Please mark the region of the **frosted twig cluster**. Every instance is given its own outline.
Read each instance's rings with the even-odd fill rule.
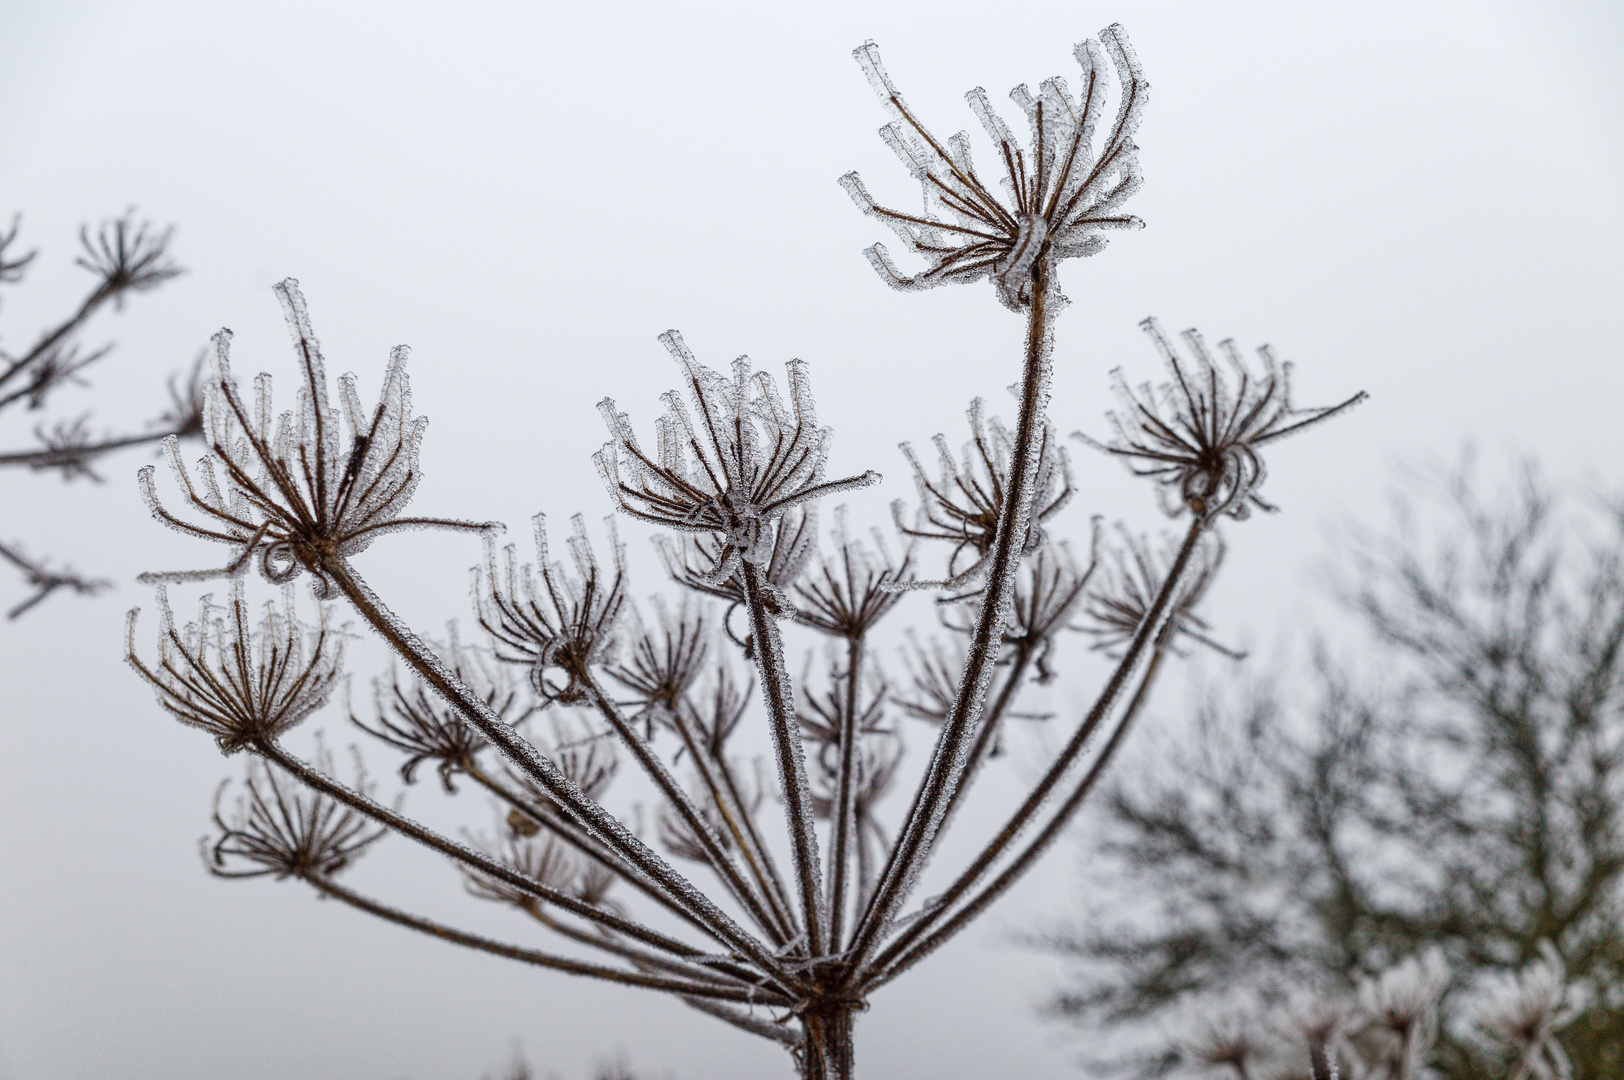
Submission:
[[[660,336],[681,375],[645,441],[632,408],[599,404],[611,438],[594,460],[616,510],[660,530],[664,564],[686,596],[638,610],[614,523],[597,549],[579,515],[560,561],[538,516],[533,565],[493,541],[494,524],[406,515],[418,481],[423,419],[411,415],[402,347],[390,357],[379,406],[363,412],[352,376],[338,381],[347,439],[329,399],[324,362],[296,283],[278,285],[302,376],[293,410],[273,420],[268,375],[246,400],[228,364],[229,332],[218,334],[204,420],[208,454],[191,470],[169,444],[183,512],[162,501],[151,469],[140,480],[154,517],[184,534],[228,547],[223,570],[152,575],[173,583],[232,575],[234,606],[250,569],[276,584],[308,573],[319,599],[341,598],[406,667],[376,684],[376,715],[356,723],[405,756],[404,780],[431,761],[449,794],[465,779],[497,801],[496,829],[465,843],[437,833],[296,756],[283,740],[337,671],[321,627],[300,636],[287,612],[262,631],[205,612],[195,633],[166,625],[158,668],[130,655],[173,712],[309,789],[287,813],[259,779],[247,825],[226,824],[228,853],[263,844],[319,853],[258,860],[352,907],[443,940],[533,965],[673,993],[706,1014],[785,1045],[808,1080],[854,1076],[853,1022],[874,992],[928,957],[1018,881],[1072,819],[1144,705],[1173,638],[1205,627],[1190,611],[1217,563],[1214,507],[1188,498],[1189,528],[1165,563],[1145,562],[1124,598],[1100,599],[1098,521],[1083,560],[1057,530],[1075,483],[1047,412],[1059,263],[1101,250],[1103,230],[1138,224],[1120,208],[1141,183],[1133,136],[1148,90],[1119,27],[1077,47],[1086,85],[1075,99],[1058,78],[1012,95],[1031,120],[1033,145],[1020,147],[977,90],[970,103],[994,142],[1013,204],[998,199],[973,170],[966,137],[937,142],[912,115],[866,44],[855,54],[894,120],[883,133],[926,189],[925,211],[913,216],[879,208],[853,176],[843,181],[866,211],[892,224],[931,268],[904,278],[878,247],[870,254],[890,282],[906,288],[986,277],[1026,324],[1013,425],[987,420],[976,398],[962,463],[939,436],[941,479],[930,478],[908,450],[923,507],[911,524],[899,510],[900,552],[878,530],[861,540],[837,508],[830,546],[819,547],[817,502],[879,481],[876,471],[832,468],[832,431],[817,424],[807,363],[791,360],[784,385],[740,356],[725,374],[703,366],[675,331]],[[473,574],[476,620],[489,642],[432,646],[396,615],[351,561],[382,535],[421,525],[484,532],[486,553]],[[457,863],[473,896],[510,906],[551,932],[564,952],[547,952],[475,934],[388,904],[338,880],[358,850],[346,814],[401,835]],[[974,779],[999,748],[1026,686],[1056,677],[1064,632],[1101,609],[1111,617],[1111,670],[1082,716],[1061,720],[1063,745],[1016,808],[998,815],[969,801]],[[1220,392],[1215,371],[1206,398],[1184,394],[1184,428],[1208,429],[1208,399],[1248,415],[1221,423],[1222,459],[1202,498],[1253,498],[1263,476],[1257,446],[1294,426],[1283,390]],[[914,604],[939,614],[949,640],[916,654],[911,692],[897,690],[877,641],[896,613]],[[912,900],[943,827],[974,814],[989,838],[929,901]],[[619,778],[634,770],[656,799],[651,821],[611,806]],[[902,754],[909,716],[926,719],[931,746],[914,769]],[[791,667],[796,634],[822,647],[798,679]],[[937,588],[936,604],[919,604],[914,588]]]
[[[137,223],[133,209],[121,217],[104,222],[93,237],[87,225],[80,232],[83,254],[74,261],[95,279],[84,299],[70,315],[43,330],[27,350],[14,354],[0,347],[0,411],[38,413],[68,385],[85,385],[85,370],[111,353],[111,344],[85,350],[79,339],[96,314],[109,305],[120,311],[128,294],[150,291],[183,273],[168,254],[173,230],[156,231],[149,223]],[[35,472],[57,470],[65,481],[80,478],[102,481],[92,465],[113,452],[174,437],[185,438],[199,434],[201,417],[200,362],[186,381],[170,378],[171,407],[153,420],[145,432],[117,435],[93,432],[88,412],[72,418],[33,422],[34,448],[0,452],[0,467],[26,468]],[[0,542],[0,559],[19,572],[29,592],[8,610],[8,618],[17,618],[60,590],[93,595],[110,585],[26,552],[19,542]],[[0,286],[22,282],[39,252],[16,250],[21,220],[15,217],[8,228],[0,229]]]

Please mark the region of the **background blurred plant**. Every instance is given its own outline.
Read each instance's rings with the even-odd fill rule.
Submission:
[[[82,254],[74,261],[95,278],[87,296],[70,315],[42,330],[32,346],[18,354],[0,348],[0,415],[38,414],[67,385],[87,386],[83,372],[110,353],[112,344],[87,349],[80,339],[93,317],[108,305],[120,311],[128,295],[152,290],[183,272],[167,253],[173,230],[155,231],[148,222],[137,224],[133,209],[120,218],[104,222],[93,237],[87,225],[80,230]],[[35,471],[59,470],[65,482],[81,477],[102,481],[91,465],[99,458],[114,451],[174,437],[192,437],[201,433],[201,360],[183,382],[177,374],[169,378],[170,407],[137,435],[93,434],[87,412],[72,418],[34,419],[33,433],[39,444],[36,448],[0,452],[0,467],[25,467]],[[27,554],[20,541],[0,541],[0,557],[20,574],[29,593],[6,612],[13,620],[61,588],[86,595],[108,587],[105,581],[85,577],[67,567],[53,568],[45,557]],[[19,250],[20,214],[0,236],[0,286],[21,283],[39,252]]]
[[[1266,679],[1222,684],[1199,707],[1190,736],[1157,744],[1152,760],[1122,776],[1102,805],[1088,848],[1091,874],[1112,867],[1103,896],[1131,896],[1145,920],[1126,922],[1103,902],[1032,938],[1034,944],[1077,962],[1075,986],[1052,999],[1051,1013],[1075,1023],[1129,1028],[1251,994],[1271,1014],[1306,990],[1344,991],[1435,945],[1453,972],[1444,1002],[1460,1022],[1441,1024],[1430,1058],[1435,1075],[1457,1078],[1564,1075],[1596,1080],[1624,1074],[1624,712],[1624,507],[1612,501],[1564,499],[1527,464],[1514,491],[1485,496],[1467,463],[1456,469],[1411,471],[1388,532],[1353,529],[1332,573],[1336,596],[1369,630],[1369,657],[1348,670],[1317,651],[1317,696],[1307,703]],[[1148,1049],[1138,1063],[1151,1072],[1170,1068],[1191,1055]],[[1487,995],[1500,1003],[1474,1022],[1468,1002]]]
[[[287,729],[322,703],[341,662],[326,610],[302,632],[290,597],[256,629],[234,582],[230,616],[205,601],[195,624],[177,629],[165,606],[157,663],[140,660],[131,619],[130,661],[173,715],[214,735],[223,751],[252,754],[241,816],[221,818],[209,865],[222,876],[298,878],[329,899],[449,942],[543,968],[666,992],[734,1026],[785,1045],[808,1080],[854,1075],[853,1024],[872,993],[938,949],[1014,885],[1063,831],[1120,746],[1177,640],[1205,626],[1188,611],[1218,565],[1218,522],[1261,506],[1262,447],[1359,402],[1299,410],[1289,398],[1290,369],[1264,347],[1254,367],[1226,340],[1213,350],[1192,330],[1177,349],[1152,319],[1143,323],[1168,369],[1167,382],[1127,390],[1106,449],[1155,482],[1183,529],[1164,561],[1124,556],[1143,571],[1135,590],[1107,599],[1115,635],[1098,692],[1014,809],[966,800],[1026,687],[1055,675],[1058,636],[1082,609],[1100,555],[1097,525],[1087,564],[1051,531],[1073,489],[1069,458],[1047,414],[1061,261],[1100,253],[1107,232],[1139,225],[1121,206],[1141,185],[1134,137],[1148,89],[1119,27],[1075,47],[1084,81],[1076,98],[1059,78],[1011,92],[1033,132],[1023,147],[976,89],[968,100],[992,143],[1002,183],[990,186],[976,173],[967,136],[935,139],[909,110],[868,43],[854,53],[891,119],[881,133],[923,190],[920,214],[882,208],[853,174],[841,181],[862,210],[888,224],[929,266],[909,277],[876,244],[868,256],[885,281],[903,290],[989,279],[995,297],[1026,323],[1011,427],[970,406],[971,445],[931,480],[912,456],[921,504],[895,558],[883,537],[860,541],[837,512],[832,548],[818,545],[818,501],[880,480],[873,470],[830,470],[831,431],[818,425],[806,363],[790,361],[785,386],[741,356],[724,372],[704,367],[674,330],[661,336],[679,375],[647,442],[613,399],[598,405],[611,437],[594,461],[618,511],[674,533],[661,548],[672,577],[693,595],[638,613],[614,520],[599,544],[578,515],[560,550],[538,514],[533,567],[494,541],[495,523],[409,516],[425,420],[413,414],[402,346],[392,353],[376,408],[364,409],[352,375],[331,386],[303,296],[291,278],[278,286],[300,373],[292,410],[275,415],[269,374],[245,394],[232,373],[230,331],[217,334],[201,427],[209,451],[194,469],[166,442],[174,483],[161,492],[152,466],[141,470],[141,492],[159,522],[225,550],[205,566],[146,575],[170,586],[257,574],[274,585],[309,580],[319,604],[343,602],[405,665],[375,684],[376,714],[357,723],[406,757],[403,781],[431,762],[445,794],[477,789],[497,801],[495,832],[455,838],[407,817],[286,746]],[[385,533],[428,527],[484,533],[485,559],[474,569],[474,610],[487,642],[429,641],[399,618],[351,561]],[[383,832],[398,833],[457,863],[473,896],[505,906],[548,931],[563,953],[492,938],[380,901],[340,879]],[[934,589],[946,643],[913,656],[914,690],[895,692],[875,635],[912,589]],[[942,891],[908,907],[940,833],[951,823],[979,836]],[[935,743],[920,769],[903,773],[900,711],[927,722]],[[826,647],[797,681],[785,649],[792,632]],[[944,558],[933,574],[913,543],[935,540]],[[894,825],[880,807],[912,786]],[[785,815],[782,835],[763,820],[775,800]]]

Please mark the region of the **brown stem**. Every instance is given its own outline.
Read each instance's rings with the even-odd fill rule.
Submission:
[[[731,1006],[712,999],[686,997],[682,1000],[691,1007],[716,1017],[743,1030],[780,1043],[794,1050],[799,1046],[800,1038],[793,1029],[784,1024],[762,1019],[736,1006]]]
[[[854,1072],[853,1023],[855,1008],[846,1002],[810,1009],[802,1017],[803,1032],[800,1054],[804,1080],[852,1080]]]
[[[535,881],[472,849],[440,835],[334,780],[291,754],[273,741],[259,740],[253,744],[253,750],[314,790],[335,800],[394,831],[445,855],[471,869],[635,939],[680,957],[696,958],[704,955],[701,950],[624,919],[575,897]]]
[[[830,856],[830,880],[828,906],[831,921],[830,948],[838,949],[843,936],[851,842],[856,826],[856,771],[858,732],[858,701],[859,671],[863,654],[862,636],[848,637],[848,658],[846,696],[840,722],[840,757],[835,797],[831,812],[833,831]]]
[[[76,463],[97,455],[132,446],[161,441],[177,433],[170,431],[158,431],[151,433],[121,437],[101,443],[77,447],[11,452],[0,454],[0,467],[16,465],[23,465],[38,468],[46,468]]]
[[[1023,643],[1018,647],[1007,670],[1006,678],[992,704],[986,711],[969,754],[962,774],[951,795],[944,811],[942,828],[946,829],[953,813],[977,777],[994,743],[1002,719],[1020,687],[1034,651]]]
[[[803,742],[794,709],[790,683],[783,665],[783,642],[765,601],[765,588],[760,568],[745,561],[741,571],[754,642],[754,652],[766,702],[796,871],[796,882],[802,904],[810,956],[824,956],[826,936],[826,917],[820,885],[820,869],[809,786],[806,774]]]
[[[351,891],[329,879],[311,876],[307,880],[323,894],[384,919],[457,944],[516,960],[569,973],[695,997],[746,1002],[781,1003],[785,1000],[773,992],[764,993],[754,988],[739,988],[640,974],[510,945],[469,933],[393,908]]]
[[[598,803],[588,798],[556,765],[543,757],[446,666],[437,654],[395,617],[343,557],[325,559],[321,571],[333,582],[374,630],[430,685],[510,761],[601,842],[650,877],[706,925],[709,932],[759,965],[762,970],[787,987],[798,982],[763,944],[735,922]]]
[[[1157,676],[1164,653],[1163,645],[1157,644],[1134,696],[1107,743],[1076,788],[1036,837],[999,876],[924,941],[887,966],[885,961],[906,947],[908,942],[899,938],[876,962],[875,967],[879,972],[865,987],[865,991],[889,981],[934,951],[982,913],[1024,874],[1065,826],[1104,773],[1146,700]],[[938,912],[943,911],[968,888],[968,881],[964,889],[956,887],[943,900]]]
[[[718,755],[713,756],[696,735],[679,708],[670,712],[671,721],[695,765],[696,770],[724,821],[759,888],[773,918],[772,924],[766,927],[778,945],[795,937],[796,925],[789,901],[771,858],[756,829],[751,811],[744,803],[727,763]]]
[[[463,766],[463,771],[493,794],[540,826],[558,836],[585,856],[613,871],[632,886],[679,917],[708,933],[706,926],[632,866],[601,844],[572,819],[558,813],[553,807],[537,805],[520,797],[488,774],[473,761]]]
[[[1051,285],[1047,255],[1040,255],[1034,264],[1021,395],[1009,478],[996,529],[987,582],[954,706],[946,720],[909,813],[897,837],[880,882],[857,929],[850,952],[851,971],[860,971],[879,946],[880,937],[900,906],[928,853],[952,790],[964,768],[969,739],[982,710],[1005,625],[1027,532],[1048,392],[1052,322],[1048,306]]]
[[[566,938],[626,959],[642,970],[652,969],[708,982],[716,981],[716,970],[696,968],[625,944],[604,933],[591,933],[555,918],[539,903],[529,903],[522,909],[539,923]],[[751,981],[734,977],[730,982]]]
[[[585,686],[593,705],[606,719],[642,769],[673,808],[705,854],[707,863],[718,875],[734,897],[779,946],[783,940],[772,914],[741,874],[731,857],[722,846],[684,788],[679,783],[606,693],[589,670],[575,673]]]
[[[893,961],[944,917],[951,904],[965,894],[1015,840],[1063,777],[1109,711],[1146,650],[1155,642],[1152,664],[1134,700],[1139,703],[1159,665],[1165,620],[1185,570],[1203,534],[1207,519],[1195,517],[1162,586],[1103,691],[1049,769],[996,836],[940,898],[932,910],[914,921],[889,945],[874,966],[876,972],[889,971]],[[1004,873],[969,906],[955,915],[948,925],[931,936],[932,949],[964,925],[1020,876],[1069,818],[1108,759],[1103,753],[1086,779],[1061,808],[1040,835]],[[1112,745],[1126,727],[1120,724]]]

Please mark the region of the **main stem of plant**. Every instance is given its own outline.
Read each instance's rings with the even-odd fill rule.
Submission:
[[[1047,253],[1034,261],[1024,366],[1014,452],[996,530],[987,581],[953,710],[946,720],[914,802],[847,955],[847,982],[857,983],[926,857],[951,795],[964,770],[965,758],[986,696],[1013,595],[1017,573],[1027,537],[1044,417],[1047,409],[1052,328],[1050,268]]]

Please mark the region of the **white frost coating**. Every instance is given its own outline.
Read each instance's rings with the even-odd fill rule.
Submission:
[[[499,567],[494,542],[487,535],[483,573],[475,569],[474,595],[480,624],[494,639],[502,659],[531,666],[531,685],[544,704],[581,702],[587,690],[575,673],[612,660],[619,646],[621,619],[626,606],[625,550],[616,533],[613,517],[607,519],[612,567],[599,567],[580,514],[572,517],[573,532],[566,542],[576,573],[571,576],[551,555],[544,513],[533,518],[540,582],[529,564],[519,570],[514,545],[504,546]],[[564,672],[565,681],[560,683],[553,673]]]
[[[598,405],[613,440],[593,457],[602,479],[621,510],[639,519],[686,532],[710,533],[721,543],[710,568],[698,584],[714,588],[737,573],[741,564],[768,566],[778,545],[771,527],[785,512],[828,494],[870,485],[880,478],[874,471],[835,482],[823,480],[832,430],[818,427],[805,362],[795,360],[786,365],[790,393],[788,406],[767,374],[752,371],[747,356],[734,361],[731,380],[698,364],[676,331],[669,331],[659,337],[681,369],[695,412],[673,391],[660,396],[668,411],[656,421],[656,448],[651,455],[639,443],[627,416],[607,397]]]
[[[891,588],[934,588],[961,589],[973,584],[985,574],[993,548],[999,515],[1009,484],[1011,458],[1015,448],[1014,434],[997,418],[984,419],[985,401],[976,397],[967,410],[972,438],[963,446],[962,459],[956,461],[943,435],[933,437],[939,461],[938,478],[932,479],[908,442],[899,445],[912,470],[920,504],[911,525],[902,500],[892,502],[892,516],[899,532],[913,540],[932,539],[952,542],[944,579],[897,583]],[[1037,451],[1036,472],[1032,480],[1035,512],[1020,550],[1026,556],[1038,550],[1046,540],[1042,524],[1066,506],[1074,493],[1070,460],[1052,425],[1045,422]]]
[[[960,132],[942,144],[913,114],[886,73],[872,41],[852,53],[892,119],[879,134],[923,188],[924,208],[916,215],[879,206],[854,172],[839,181],[862,212],[885,223],[911,251],[930,263],[924,271],[909,276],[895,266],[883,245],[875,244],[864,252],[884,281],[901,290],[919,290],[951,281],[993,280],[1001,303],[1018,312],[1032,304],[1030,267],[1041,253],[1053,261],[1091,255],[1105,247],[1107,230],[1141,227],[1139,218],[1121,212],[1121,206],[1143,183],[1134,141],[1149,89],[1121,27],[1113,25],[1073,50],[1084,75],[1080,97],[1073,99],[1060,77],[1044,80],[1036,96],[1023,84],[1009,95],[1027,116],[1031,130],[1030,146],[1023,148],[979,87],[967,93],[968,104],[993,146],[1003,195],[995,195],[975,171],[967,138]],[[1108,99],[1106,53],[1114,66],[1118,108],[1108,135],[1096,138]]]
[[[432,675],[442,693],[501,751],[511,764],[549,795],[556,804],[590,834],[650,878],[719,940],[732,946],[777,976],[783,969],[763,946],[599,803],[589,798],[560,768],[537,751],[460,680],[429,647],[358,578],[350,582],[359,600],[388,634],[396,648],[424,675]]]
[[[1267,473],[1258,448],[1339,413],[1365,400],[1363,391],[1335,406],[1303,409],[1293,407],[1290,396],[1291,363],[1278,364],[1270,346],[1259,347],[1262,374],[1250,372],[1231,338],[1219,343],[1231,374],[1226,376],[1198,331],[1190,329],[1182,335],[1196,362],[1183,360],[1154,317],[1140,323],[1155,345],[1169,371],[1170,381],[1154,388],[1147,382],[1135,390],[1118,369],[1113,370],[1113,387],[1121,407],[1106,414],[1116,438],[1102,444],[1079,432],[1073,435],[1085,443],[1123,458],[1133,473],[1155,479],[1164,510],[1175,518],[1187,510],[1205,518],[1226,514],[1240,521],[1255,507],[1268,511],[1277,509],[1256,494]]]
[[[157,497],[151,466],[140,470],[141,495],[155,518],[182,533],[227,544],[238,551],[223,570],[143,575],[145,580],[193,580],[244,574],[255,555],[266,580],[285,583],[306,569],[315,576],[318,594],[327,595],[322,560],[357,555],[383,534],[418,527],[489,530],[493,523],[401,517],[421,478],[417,455],[428,419],[412,416],[404,345],[392,350],[378,404],[370,416],[361,407],[353,374],[339,379],[339,396],[349,434],[347,445],[341,440],[338,410],[330,406],[324,361],[296,281],[290,278],[276,286],[303,375],[294,408],[273,420],[270,375],[255,378],[253,409],[243,401],[229,363],[231,331],[214,334],[213,375],[204,389],[203,432],[210,454],[199,462],[200,483],[195,485],[180,458],[177,440],[166,439],[166,455],[187,502],[203,519],[192,523],[172,515]]]
[[[198,619],[178,631],[163,587],[156,589],[161,616],[158,661],[150,668],[140,659],[133,640],[138,608],[127,615],[126,660],[155,689],[159,704],[183,723],[208,731],[227,755],[258,739],[276,739],[327,703],[343,671],[342,632],[330,626],[330,606],[320,605],[317,625],[307,629],[297,617],[291,588],[284,590],[282,609],[268,602],[257,629],[253,628],[241,581],[233,581],[227,606],[213,605],[211,596],[201,598]]]

